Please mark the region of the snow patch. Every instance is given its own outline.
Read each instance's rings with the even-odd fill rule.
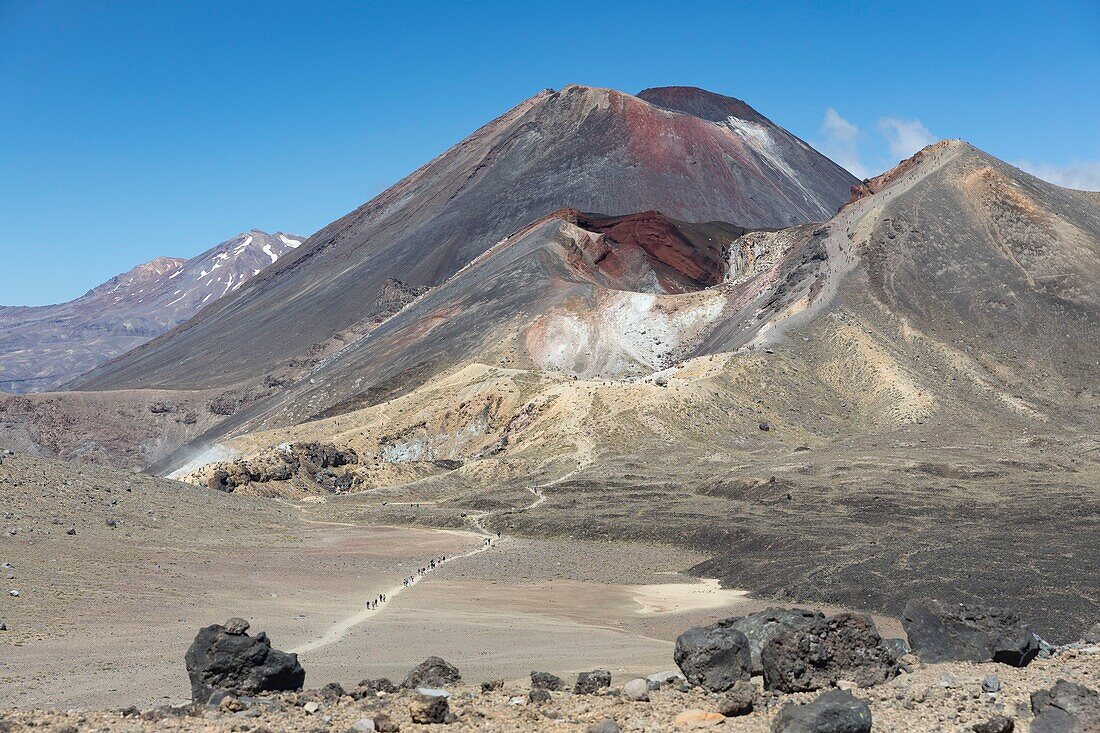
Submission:
[[[278,237],[284,244],[292,249],[296,248],[301,244],[301,240],[295,240],[288,238],[281,234],[279,234]]]
[[[271,258],[271,262],[274,263],[277,261],[278,257],[271,249],[269,244],[265,243],[262,248],[263,252]]]

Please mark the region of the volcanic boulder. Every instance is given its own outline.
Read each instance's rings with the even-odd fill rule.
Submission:
[[[761,656],[765,689],[787,692],[813,691],[834,685],[839,680],[848,680],[865,687],[885,682],[897,675],[897,664],[894,656],[884,644],[871,618],[861,614],[839,614],[832,617],[820,619],[776,635],[764,646]]]
[[[1005,609],[942,602],[934,599],[914,600],[907,603],[902,616],[902,622],[912,648],[924,662],[931,663],[950,661],[984,662],[991,660],[1018,667],[1026,666],[1040,652],[1040,640],[1033,631],[1024,624],[1016,613]]]
[[[1051,688],[1037,691],[1031,694],[1031,707],[1035,716],[1030,729],[1034,733],[1082,733],[1100,731],[1100,696],[1096,691],[1060,678]]]
[[[768,608],[764,611],[739,618],[725,620],[720,623],[743,632],[749,641],[752,658],[752,674],[762,674],[761,651],[764,645],[777,634],[826,618],[821,612],[799,609]]]
[[[563,682],[561,678],[549,672],[531,671],[530,675],[531,681],[531,687],[534,689],[542,689],[550,691],[561,691],[563,688]]]
[[[232,619],[224,625],[215,624],[201,629],[186,654],[185,661],[191,684],[193,702],[202,704],[207,703],[216,692],[227,692],[236,695],[275,691],[300,690],[306,673],[299,663],[296,654],[289,654],[272,648],[270,641],[263,632],[253,636],[247,635],[248,623],[240,619]]]
[[[611,684],[612,677],[610,672],[605,670],[594,670],[590,672],[583,672],[579,673],[574,689],[574,694],[596,694],[600,689],[609,688]]]
[[[681,634],[676,640],[674,659],[688,681],[716,692],[729,690],[738,680],[750,679],[752,668],[751,642],[743,632],[720,622],[709,626],[692,628]]]
[[[786,704],[773,722],[772,733],[867,733],[871,731],[872,716],[868,705],[846,691],[830,690],[811,702],[803,705],[793,704]]]
[[[459,681],[461,677],[459,670],[438,656],[431,656],[410,671],[401,685],[406,688],[440,688]]]

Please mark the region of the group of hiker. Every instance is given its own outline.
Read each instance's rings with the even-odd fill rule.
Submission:
[[[423,576],[432,571],[447,560],[447,555],[442,555],[436,558],[432,558],[427,565],[418,569],[415,575],[403,579],[403,586],[407,588],[412,585],[417,577]]]
[[[379,603],[383,603],[387,600],[386,595],[379,593],[375,598],[371,600],[366,603],[366,609],[371,610],[377,609]]]

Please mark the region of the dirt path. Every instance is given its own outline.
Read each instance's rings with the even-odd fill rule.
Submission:
[[[526,511],[536,508],[547,500],[540,487],[528,489],[536,498],[534,502],[519,509],[504,509],[468,515],[467,519],[475,529],[477,535],[483,538],[483,543],[477,548],[456,556],[447,557],[443,560],[427,564],[424,569],[404,579],[400,583],[382,591],[385,601],[379,602],[372,607],[368,606],[338,621],[319,638],[291,649],[292,653],[304,653],[328,646],[344,639],[351,630],[385,610],[387,604],[402,593],[410,589],[436,569],[444,564],[473,556],[492,549],[501,538],[492,534],[481,524],[482,520],[495,513],[521,511]],[[300,517],[301,521],[312,524],[346,527],[366,527],[366,525],[315,520]],[[303,511],[307,508],[276,499],[281,502]],[[456,530],[437,530],[454,532]]]

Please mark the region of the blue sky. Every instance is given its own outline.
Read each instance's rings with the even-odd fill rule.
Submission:
[[[15,2],[0,1],[0,304],[39,304],[70,299],[133,265],[160,255],[189,257],[250,227],[307,235],[360,204],[509,107],[542,89],[575,82],[635,92],[652,85],[691,84],[741,98],[859,174],[875,174],[927,140],[956,136],[1058,182],[1100,189],[1100,2],[733,2],[352,2]]]

